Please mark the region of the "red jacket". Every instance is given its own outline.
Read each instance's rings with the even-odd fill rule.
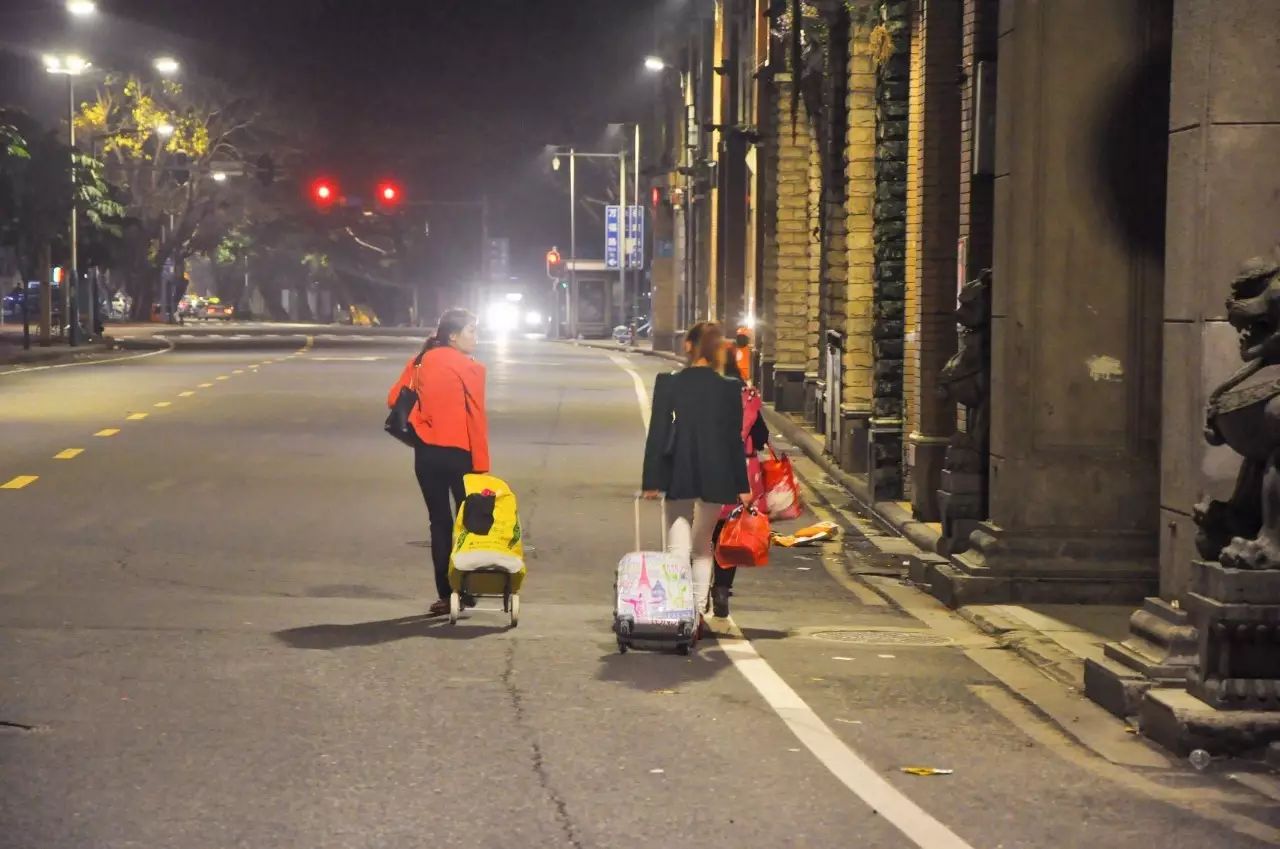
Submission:
[[[483,365],[452,347],[442,346],[427,352],[417,367],[412,357],[388,395],[388,408],[393,406],[402,387],[415,387],[420,401],[410,414],[410,422],[424,443],[437,446],[460,448],[471,452],[474,472],[489,472],[490,465],[485,408],[485,370]]]

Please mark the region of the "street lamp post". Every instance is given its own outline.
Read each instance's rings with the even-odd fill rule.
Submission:
[[[64,320],[68,322],[68,344],[74,347],[80,343],[80,332],[78,310],[79,281],[78,276],[78,253],[77,210],[75,180],[75,96],[74,83],[75,77],[90,67],[91,63],[75,54],[62,56],[52,55],[44,57],[45,66],[48,73],[65,75],[67,79],[68,108],[69,170],[71,189],[69,224],[69,260],[68,274],[63,287]]]

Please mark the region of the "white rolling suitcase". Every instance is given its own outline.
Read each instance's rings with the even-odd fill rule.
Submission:
[[[640,496],[635,501],[635,548],[620,560],[616,572],[614,628],[620,653],[633,647],[674,648],[686,655],[696,646],[698,634],[690,553],[691,530],[686,519],[679,518],[672,524],[669,536],[666,523],[665,500],[662,504],[662,551],[642,550],[640,528]]]

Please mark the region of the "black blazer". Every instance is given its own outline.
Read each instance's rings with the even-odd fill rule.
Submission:
[[[710,367],[690,367],[679,372],[659,375],[655,383],[651,421],[646,443],[643,471],[643,490],[662,491],[672,500],[696,499],[719,504],[736,504],[739,494],[750,491],[743,440],[741,434],[743,412],[740,384],[718,374]]]

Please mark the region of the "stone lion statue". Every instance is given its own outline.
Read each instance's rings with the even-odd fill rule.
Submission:
[[[1227,445],[1242,457],[1240,473],[1230,501],[1207,500],[1196,506],[1194,516],[1199,529],[1195,542],[1202,558],[1219,561],[1224,567],[1255,570],[1280,569],[1280,265],[1267,258],[1254,258],[1245,263],[1232,283],[1232,293],[1227,302],[1228,321],[1239,334],[1243,367],[1211,393],[1207,406],[1205,436],[1210,445]]]

